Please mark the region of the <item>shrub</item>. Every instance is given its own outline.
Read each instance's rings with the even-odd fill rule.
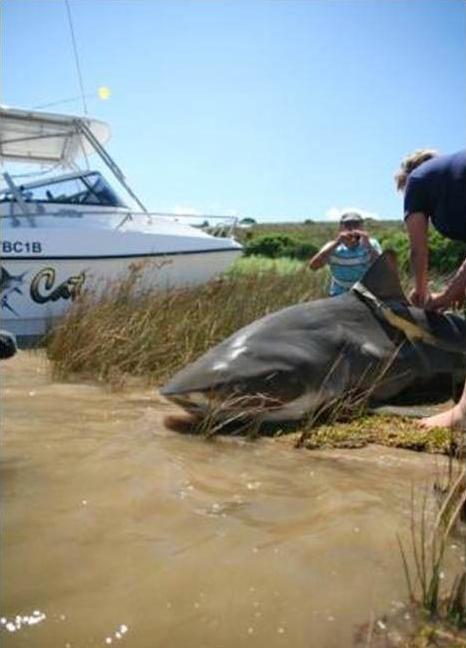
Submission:
[[[277,258],[285,256],[304,260],[310,257],[326,242],[334,238],[338,227],[336,223],[328,223],[316,222],[312,225],[301,223],[277,223],[257,224],[248,230],[238,230],[238,237],[241,242],[246,245],[246,254],[261,255],[271,258]],[[410,262],[409,239],[402,220],[374,221],[366,219],[366,225],[371,236],[379,240],[383,249],[392,248],[397,252],[401,271],[405,273],[410,271]],[[460,265],[466,256],[466,245],[460,242],[448,240],[437,232],[434,228],[430,227],[429,236],[430,258],[430,272],[439,275],[445,275],[454,272]],[[310,247],[298,248],[302,244]]]
[[[450,240],[444,237],[431,227],[429,233],[429,266],[430,272],[434,272],[442,275],[449,274],[456,271],[466,257],[466,244],[456,241]],[[410,251],[409,240],[407,234],[401,231],[394,231],[385,233],[380,236],[380,241],[383,249],[393,248],[397,254],[400,268],[402,272],[409,272],[410,268]]]
[[[245,252],[246,256],[263,256],[274,259],[282,257],[297,258],[295,259],[306,260],[315,254],[318,248],[313,244],[307,241],[298,240],[286,234],[273,234],[271,235],[265,235],[256,237],[246,243],[245,248]]]
[[[447,239],[432,229],[429,238],[430,260],[430,267],[434,269],[441,274],[445,274],[453,272],[457,269],[465,259],[466,255],[466,244],[458,241],[454,241]]]

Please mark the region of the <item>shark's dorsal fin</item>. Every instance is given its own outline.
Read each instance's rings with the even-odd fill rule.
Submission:
[[[380,255],[367,271],[355,288],[359,285],[382,302],[389,301],[395,301],[403,303],[408,303],[401,286],[398,270],[396,253],[392,250],[387,250]]]

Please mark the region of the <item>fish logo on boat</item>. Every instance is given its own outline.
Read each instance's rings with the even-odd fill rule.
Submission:
[[[55,287],[56,272],[54,268],[50,267],[46,267],[39,271],[35,276],[31,282],[30,289],[30,296],[35,303],[43,304],[50,301],[55,302],[61,299],[69,300],[73,301],[77,297],[81,290],[85,281],[86,276],[84,271],[77,275],[70,277]]]
[[[15,293],[23,296],[22,287],[24,283],[24,278],[28,271],[26,271],[19,275],[11,275],[4,267],[0,266],[0,284],[1,306],[2,310],[4,309],[8,310],[16,316],[20,315],[11,305],[8,300],[11,295]]]

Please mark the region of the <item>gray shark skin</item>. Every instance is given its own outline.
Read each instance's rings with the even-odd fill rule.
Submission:
[[[264,317],[241,329],[179,372],[160,390],[163,395],[197,417],[212,416],[220,420],[230,420],[242,414],[254,416],[264,422],[295,421],[336,405],[350,394],[366,394],[372,402],[387,402],[418,384],[447,375],[459,382],[466,378],[466,322],[457,315],[431,312],[410,306],[403,294],[391,255],[386,253],[376,260],[359,284],[343,295],[294,305]]]

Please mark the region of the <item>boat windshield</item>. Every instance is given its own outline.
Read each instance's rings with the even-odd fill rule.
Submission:
[[[49,179],[43,183],[37,182],[26,185],[16,185],[17,189],[25,202],[55,203],[119,207],[127,207],[98,171],[87,173],[65,178]],[[12,191],[8,189],[0,193],[0,202],[14,202],[16,198]]]

